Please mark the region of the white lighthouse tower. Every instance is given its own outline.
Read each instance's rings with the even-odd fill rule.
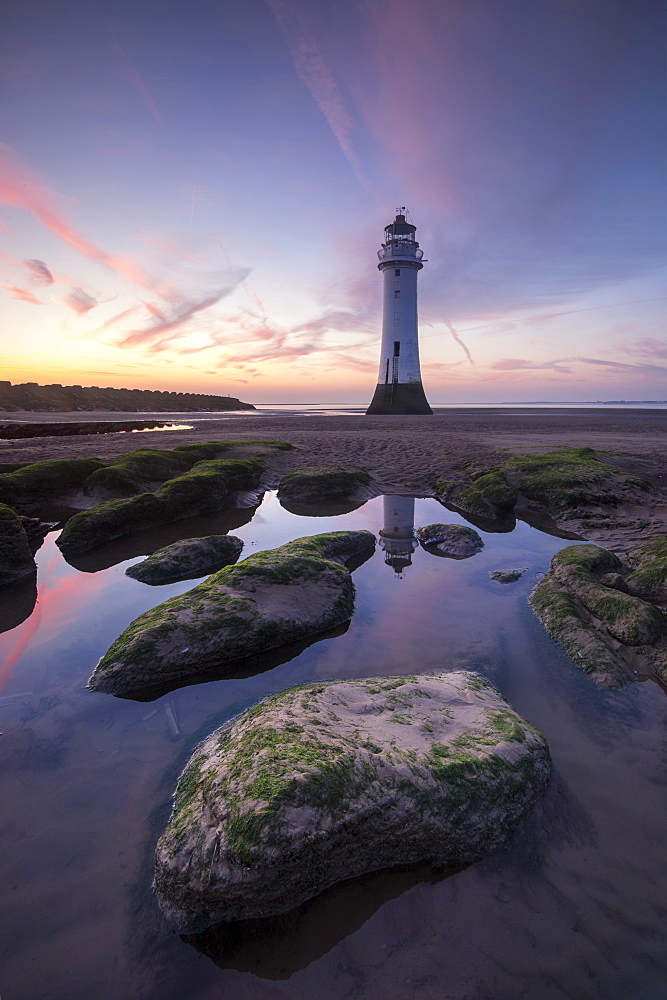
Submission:
[[[382,340],[378,384],[367,414],[432,414],[422,386],[419,358],[417,318],[417,276],[422,267],[423,252],[415,238],[416,227],[406,221],[405,208],[401,208],[392,223],[385,227],[385,241],[378,252],[379,270],[383,272],[384,284]]]

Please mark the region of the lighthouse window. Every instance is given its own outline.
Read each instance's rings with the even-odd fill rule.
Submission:
[[[395,290],[395,298],[401,297],[400,296],[400,290]]]
[[[400,269],[395,269],[395,276],[400,276],[400,272],[401,273]]]
[[[395,341],[394,344],[394,357],[399,357],[400,355],[400,341]]]

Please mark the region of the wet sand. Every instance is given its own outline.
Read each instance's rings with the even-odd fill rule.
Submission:
[[[604,461],[624,471],[647,479],[662,492],[651,505],[650,535],[667,532],[667,409],[587,408],[501,408],[458,408],[436,410],[433,416],[338,416],[235,413],[224,415],[173,413],[174,421],[193,425],[187,430],[81,437],[50,437],[0,442],[0,462],[34,462],[48,459],[94,456],[108,460],[135,448],[171,448],[188,443],[225,439],[279,439],[295,445],[295,452],[282,453],[273,460],[271,470],[276,477],[297,466],[342,462],[366,467],[386,492],[429,493],[434,478],[448,479],[467,461],[482,469],[497,464],[513,454],[528,454],[558,447],[593,447]],[[81,421],[81,414],[14,412],[5,419],[18,422]],[[119,414],[98,412],[86,416],[96,420],[119,420]],[[624,541],[625,530],[619,523],[618,542]],[[163,414],[141,414],[142,418],[172,416]]]

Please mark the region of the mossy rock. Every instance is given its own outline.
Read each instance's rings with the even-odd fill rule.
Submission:
[[[284,913],[336,883],[375,870],[426,861],[439,865],[465,865],[504,845],[548,783],[551,767],[547,742],[480,675],[456,672],[431,676],[384,677],[306,684],[269,697],[210,736],[195,752],[178,783],[171,820],[157,847],[155,885],[163,911],[182,930],[198,930],[222,920],[254,919]]]
[[[162,483],[193,467],[198,462],[212,460],[224,453],[234,450],[245,449],[266,451],[267,449],[290,450],[293,446],[285,442],[262,440],[230,440],[184,445],[171,450],[139,449],[121,456],[111,464],[95,472],[85,481],[86,492],[104,491],[125,495],[131,495],[143,492],[154,483]]]
[[[187,517],[223,509],[236,491],[254,489],[259,485],[264,463],[260,457],[239,459],[224,459],[199,462],[183,475],[167,481],[157,491],[123,499],[108,500],[77,514],[68,521],[56,542],[65,556],[77,556],[109,541]]]
[[[141,582],[153,585],[159,585],[208,575],[226,566],[236,562],[243,548],[243,541],[234,535],[212,535],[204,537],[185,539],[170,544],[158,550],[142,561],[133,565],[126,570],[126,575]]]
[[[445,524],[438,523],[416,528],[415,534],[423,548],[433,554],[456,559],[464,559],[476,554],[484,545],[482,538],[474,529],[456,524]]]
[[[4,504],[0,504],[0,586],[6,586],[36,573],[36,566],[30,543],[20,517],[12,508]]]
[[[185,594],[173,598],[138,617],[112,645],[97,665],[88,685],[93,689],[126,696],[170,683],[179,684],[209,668],[221,672],[236,665],[238,661],[330,629],[351,618],[354,607],[354,588],[345,562],[363,554],[371,555],[376,537],[369,531],[342,531],[298,539],[273,550],[256,553],[236,566],[227,566]]]
[[[334,501],[353,501],[361,498],[366,499],[373,495],[371,490],[372,480],[371,474],[362,468],[346,465],[327,465],[320,467],[304,467],[293,470],[282,477],[279,484],[278,495],[279,499],[295,503],[326,503]]]
[[[104,467],[104,462],[95,458],[88,459],[64,459],[43,461],[24,466],[16,471],[0,475],[0,502],[20,508],[23,504],[68,493],[81,488],[92,473]]]
[[[637,670],[637,665],[651,648],[661,646],[667,633],[667,619],[656,606],[618,589],[617,579],[623,567],[619,557],[593,544],[566,547],[553,557],[549,571],[531,594],[530,604],[549,634],[564,648],[578,666],[608,685],[617,687],[627,682]]]
[[[460,469],[473,479],[467,486],[459,481],[436,480],[434,487],[437,496],[469,515],[490,520],[507,518],[513,509],[539,504],[554,518],[569,512],[600,507],[615,507],[625,501],[643,502],[654,489],[651,484],[637,477],[628,475],[600,461],[592,448],[560,448],[541,454],[513,456],[502,467],[479,474],[465,465]]]
[[[661,603],[667,602],[667,537],[662,537],[635,546],[626,553],[625,560],[633,571],[626,577],[626,583],[630,592],[645,600]]]

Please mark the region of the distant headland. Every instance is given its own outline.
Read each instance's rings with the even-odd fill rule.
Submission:
[[[31,382],[13,385],[10,381],[0,381],[0,410],[7,411],[23,410],[65,412],[80,411],[149,412],[175,412],[255,410],[254,406],[234,397],[163,391],[75,385],[65,386],[54,384],[41,386]]]

